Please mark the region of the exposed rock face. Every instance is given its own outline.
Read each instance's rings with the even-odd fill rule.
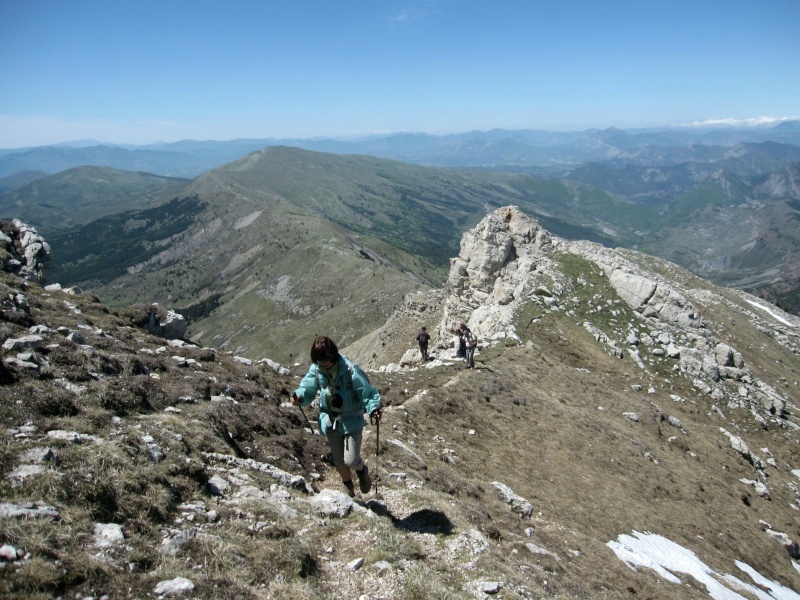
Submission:
[[[569,252],[578,254],[600,266],[620,297],[632,308],[646,317],[657,318],[662,321],[674,323],[680,326],[698,328],[703,326],[700,315],[689,301],[676,289],[674,285],[663,278],[646,272],[639,266],[625,256],[625,251],[606,248],[598,244],[584,241],[580,241],[567,244]]]
[[[554,237],[541,227],[536,220],[524,214],[516,207],[503,207],[486,216],[478,225],[463,236],[459,256],[451,261],[451,269],[445,291],[449,294],[445,302],[444,317],[438,329],[439,339],[446,341],[451,339],[459,321],[463,321],[483,339],[507,336],[517,337],[513,325],[514,314],[520,303],[525,301],[539,289],[548,294],[563,291],[563,278],[555,268],[550,254],[564,242]]]
[[[50,247],[34,228],[16,219],[11,222],[0,222],[0,260],[5,271],[15,274],[27,280],[42,284],[44,283],[44,269],[52,257]]]
[[[600,266],[621,299],[642,316],[642,323],[651,327],[659,336],[647,340],[651,353],[677,359],[679,372],[693,380],[695,387],[707,394],[713,400],[730,407],[749,406],[756,420],[765,428],[772,417],[783,415],[787,402],[773,387],[758,379],[746,368],[740,352],[718,339],[708,330],[700,313],[690,299],[695,294],[699,300],[708,301],[709,292],[690,289],[680,289],[680,284],[649,271],[625,256],[633,251],[609,249],[593,243],[581,241],[568,244],[569,251],[578,254]],[[785,335],[785,344],[797,354],[800,335],[800,320],[786,313],[770,326],[770,335],[780,338]],[[769,310],[781,312],[776,306]],[[638,350],[630,353],[638,355]],[[640,368],[645,366],[638,361]]]
[[[692,304],[677,289],[664,279],[643,271],[621,251],[584,241],[568,242],[551,234],[542,228],[535,219],[521,212],[518,207],[501,207],[488,215],[462,238],[460,256],[453,259],[447,284],[444,317],[439,332],[442,339],[450,338],[459,321],[463,321],[482,338],[515,337],[514,316],[520,304],[534,299],[552,307],[560,304],[559,298],[568,291],[569,284],[553,258],[558,253],[568,252],[579,255],[601,268],[623,301],[644,316],[690,328],[702,328],[702,320]]]
[[[149,310],[149,321],[145,328],[148,332],[169,339],[181,339],[185,334],[187,326],[185,319],[182,315],[172,310],[167,310],[153,303]]]

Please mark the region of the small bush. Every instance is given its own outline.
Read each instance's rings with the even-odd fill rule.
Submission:
[[[73,396],[66,392],[58,393],[42,395],[38,395],[32,402],[32,407],[35,412],[42,416],[49,417],[69,417],[76,416],[80,411],[74,400]]]
[[[118,416],[122,417],[133,414],[153,412],[158,407],[162,407],[168,404],[167,399],[157,383],[148,377],[123,377],[110,382],[100,399],[101,407],[111,411]]]

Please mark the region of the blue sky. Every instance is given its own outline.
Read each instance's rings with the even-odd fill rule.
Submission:
[[[440,134],[499,128],[518,129],[579,130],[595,127],[644,127],[710,121],[800,118],[800,2],[796,0],[491,0],[217,0],[0,0],[0,148],[16,148],[91,138],[104,142],[141,144],[188,139],[347,137],[404,131]]]

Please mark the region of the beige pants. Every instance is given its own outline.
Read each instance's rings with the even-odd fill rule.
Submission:
[[[362,429],[350,434],[344,435],[337,429],[329,428],[326,435],[332,452],[334,466],[338,469],[345,466],[357,471],[361,470],[362,464],[360,453],[362,441]]]

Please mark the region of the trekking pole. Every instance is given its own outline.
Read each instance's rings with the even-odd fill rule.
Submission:
[[[376,429],[376,446],[375,469],[375,494],[378,495],[379,493],[379,458],[378,458],[380,446],[380,418],[376,418],[374,422]],[[371,420],[373,415],[370,415]]]
[[[379,495],[379,488],[378,488],[380,476],[379,469],[379,458],[378,458],[380,446],[380,419],[376,419],[376,468],[375,487],[375,491],[376,495]]]
[[[310,422],[306,415],[305,411],[303,410],[302,406],[298,406],[299,410],[300,410],[309,429],[314,430],[311,426]]]
[[[298,407],[300,410],[309,429],[311,430],[313,435],[319,435],[319,432],[313,428],[304,410],[303,411],[303,407],[298,404]]]

